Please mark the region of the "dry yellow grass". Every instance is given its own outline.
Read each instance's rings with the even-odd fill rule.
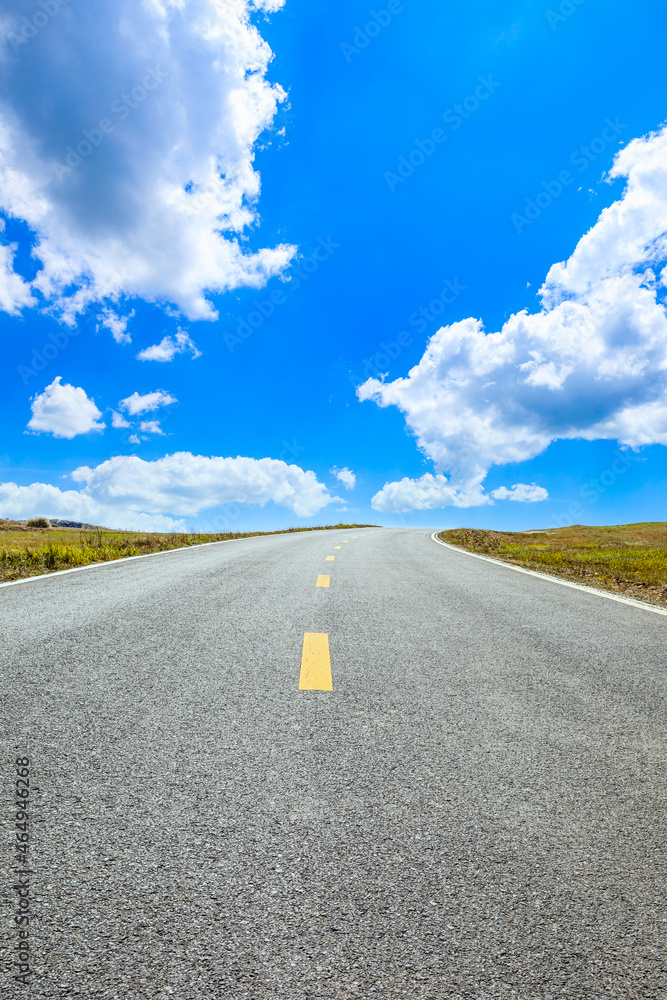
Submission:
[[[105,529],[29,528],[16,522],[0,521],[0,581],[10,581],[99,562],[219,541],[270,534],[278,534],[323,529],[313,528],[293,528],[277,532],[261,532],[206,534],[162,534],[114,531]],[[322,527],[347,529],[364,527],[368,525],[337,525]]]
[[[554,574],[581,583],[620,593],[655,604],[667,605],[667,523],[652,522],[606,527],[575,526],[567,528],[530,532],[501,532],[472,529],[458,529],[440,532],[443,540],[470,550],[495,557],[523,567]]]

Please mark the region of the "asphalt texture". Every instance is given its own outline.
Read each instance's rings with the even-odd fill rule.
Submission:
[[[664,1000],[667,995],[665,877],[665,711],[667,618],[496,566],[438,546],[424,530],[353,530],[262,537],[167,553],[0,589],[0,688],[4,739],[3,816],[13,821],[14,759],[31,758],[31,987],[13,981],[13,826],[2,824],[3,996],[285,1000],[476,998]],[[328,633],[334,691],[298,691],[302,639],[305,632]],[[331,588],[315,588],[320,573],[331,574]]]

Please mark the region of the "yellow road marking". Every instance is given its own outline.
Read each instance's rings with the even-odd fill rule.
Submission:
[[[331,555],[327,556],[325,561],[335,561],[335,557],[336,556]]]
[[[343,547],[339,545],[334,547],[335,550],[339,550]]]
[[[304,633],[301,667],[299,685],[299,690],[333,691],[328,635],[327,633]]]
[[[343,540],[343,544],[345,544],[349,543],[349,540]]]
[[[318,575],[316,585],[318,587],[323,587],[327,588],[330,587],[330,579],[331,579],[329,575]]]

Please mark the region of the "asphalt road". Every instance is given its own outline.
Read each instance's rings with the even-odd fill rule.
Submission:
[[[11,952],[15,939],[11,825],[2,825],[5,996],[289,1000],[341,998],[471,998],[664,1000],[667,993],[665,874],[665,617],[495,566],[438,546],[424,530],[359,530],[264,537],[168,553],[0,589],[0,692],[5,740],[2,814],[12,820],[14,759],[25,754],[32,760],[31,924],[32,984],[27,990],[12,981]],[[332,691],[299,690],[304,634],[328,635]],[[318,575],[330,575],[330,587],[316,586]]]

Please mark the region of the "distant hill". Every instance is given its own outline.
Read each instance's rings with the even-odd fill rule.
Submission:
[[[52,527],[71,528],[98,530],[110,530],[101,526],[75,521],[71,520],[57,519],[50,519]]]
[[[106,531],[111,530],[104,527],[87,523],[71,520],[53,518],[49,518],[51,527],[60,528],[69,528],[85,530],[102,530]],[[27,520],[4,519],[0,518],[0,530],[27,530]]]

